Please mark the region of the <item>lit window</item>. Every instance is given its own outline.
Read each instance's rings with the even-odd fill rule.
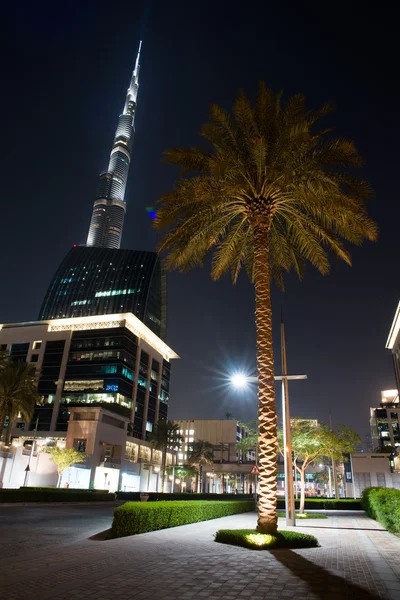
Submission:
[[[153,423],[147,421],[146,424],[146,431],[148,432],[152,432],[153,430]]]
[[[178,458],[182,460],[184,456],[183,453],[178,453]]]
[[[189,431],[189,435],[194,435],[194,430],[192,429],[190,430]]]
[[[188,435],[188,430],[185,431],[186,435]]]
[[[192,438],[191,436],[188,441],[191,442],[195,441],[194,440],[193,436]]]
[[[33,344],[32,348],[35,350],[37,350],[41,348],[42,342],[43,341],[34,341]]]

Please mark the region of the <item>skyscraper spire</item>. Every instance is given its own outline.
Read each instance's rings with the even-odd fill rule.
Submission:
[[[114,140],[107,171],[101,174],[95,201],[86,245],[91,246],[116,249],[120,248],[124,219],[126,211],[125,192],[129,169],[134,130],[134,121],[139,83],[141,41],[140,40],[138,53],[130,84],[127,93],[123,111],[119,118],[118,125]]]

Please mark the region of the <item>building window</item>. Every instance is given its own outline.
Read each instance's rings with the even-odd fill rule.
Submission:
[[[153,430],[153,423],[152,423],[148,421],[146,423],[146,431],[148,432],[152,432]]]
[[[85,439],[74,439],[74,447],[77,451],[81,453],[85,453],[86,451],[87,440]]]
[[[39,356],[39,354],[32,354],[31,358],[31,362],[33,363],[38,362]]]
[[[32,348],[35,350],[37,350],[41,348],[42,342],[43,341],[34,341],[33,344]]]
[[[194,430],[192,429],[189,430],[189,435],[194,435]]]

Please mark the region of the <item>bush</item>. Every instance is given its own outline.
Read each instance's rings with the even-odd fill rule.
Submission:
[[[192,501],[207,500],[216,500],[220,501],[225,500],[233,501],[244,500],[250,500],[254,499],[254,496],[249,494],[227,494],[205,493],[190,493],[186,492],[180,493],[170,493],[150,492],[148,494],[149,498],[148,502],[159,501],[166,501],[177,500],[181,501],[188,500]],[[128,492],[118,491],[116,494],[118,500],[135,501],[140,501],[140,492]]]
[[[26,487],[18,489],[0,489],[0,503],[27,502],[75,502],[98,501],[111,501],[115,500],[115,495],[102,490],[91,490],[55,488],[30,488]]]
[[[361,501],[352,499],[343,499],[335,500],[337,499],[314,498],[305,498],[305,509],[338,510],[362,510]],[[277,508],[280,509],[285,509],[285,503],[284,499],[278,499]],[[297,500],[295,504],[296,509],[298,509],[301,503]]]
[[[371,487],[364,490],[362,494],[362,505],[368,516],[378,521],[389,531],[396,534],[400,534],[400,491],[392,488],[385,488]]]
[[[256,550],[279,548],[307,548],[319,546],[318,540],[312,535],[289,531],[278,531],[275,535],[259,533],[255,530],[245,529],[243,530],[219,530],[215,536],[215,541],[222,543],[234,545]]]
[[[208,501],[186,500],[184,501],[161,501],[156,503],[140,502],[129,502],[115,508],[112,526],[113,537],[122,537],[183,525],[251,511],[254,510],[254,501]]]

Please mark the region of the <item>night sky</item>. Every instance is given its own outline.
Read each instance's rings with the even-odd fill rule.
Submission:
[[[165,148],[198,144],[198,131],[213,101],[229,109],[240,87],[252,97],[261,78],[273,89],[305,93],[310,109],[332,99],[338,107],[333,119],[337,134],[354,139],[366,161],[363,173],[377,193],[368,210],[380,227],[380,242],[352,250],[353,268],[333,261],[331,275],[323,277],[308,267],[302,284],[293,275],[286,277],[286,293],[273,289],[276,372],[280,370],[279,319],[283,308],[287,333],[288,368],[292,373],[307,373],[308,381],[291,384],[291,414],[327,420],[330,411],[334,422],[352,426],[364,437],[368,430],[369,408],[380,402],[380,390],[395,387],[391,356],[385,344],[399,296],[399,216],[398,167],[399,111],[397,21],[383,6],[360,4],[361,10],[351,12],[352,2],[334,2],[332,13],[319,2],[242,2],[239,10],[220,0],[197,2],[155,0],[145,26],[133,155],[126,197],[128,208],[122,247],[154,251],[158,236],[145,209],[171,188],[177,172],[159,161]],[[2,124],[0,274],[0,323],[36,319],[45,290],[60,261],[72,245],[85,243],[99,173],[107,167],[113,136],[129,82],[144,21],[142,2],[100,1],[32,3],[22,1],[7,9],[2,71],[1,116]],[[184,274],[169,274],[169,343],[182,358],[173,365],[170,413],[171,418],[224,418],[226,411],[241,419],[254,419],[256,407],[255,391],[233,392],[223,379],[233,369],[255,370],[254,290],[243,273],[234,287],[228,278],[212,283],[207,267]]]

